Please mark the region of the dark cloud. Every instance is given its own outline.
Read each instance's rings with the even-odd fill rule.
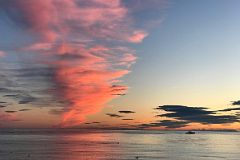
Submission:
[[[0,104],[6,104],[8,102],[0,101]]]
[[[22,92],[21,94],[7,94],[2,97],[6,97],[14,99],[18,101],[18,104],[26,104],[37,101],[37,98],[33,97],[32,95],[28,94],[23,91]]]
[[[217,111],[210,111],[203,107],[192,107],[177,105],[165,105],[155,108],[158,110],[162,110],[167,112],[168,113],[161,114],[156,116],[162,117],[173,118],[177,120],[184,121],[186,121],[190,123],[197,122],[195,123],[210,124],[219,124],[230,123],[239,122],[239,120],[237,116],[235,115],[216,115]]]
[[[225,112],[230,111],[240,111],[240,107],[235,107],[237,108],[229,108],[221,110],[219,110],[217,111],[223,112],[227,111]]]
[[[2,69],[1,70],[4,77],[4,79],[1,79],[0,83],[0,87],[3,86],[8,88],[9,87],[17,87],[17,88],[21,87],[24,85],[29,85],[24,87],[35,89],[31,87],[39,87],[43,84],[46,83],[50,84],[53,76],[53,69],[52,69],[48,67],[36,66],[34,67],[26,65],[24,66],[16,67],[14,68],[10,67],[6,67]]]
[[[122,110],[117,112],[119,112],[120,113],[129,114],[136,113],[134,111]]]
[[[13,67],[9,64],[0,64],[0,77],[1,75],[0,82],[0,96],[4,97],[9,101],[15,101],[15,103],[27,105],[25,104],[34,104],[31,106],[40,107],[49,107],[53,106],[62,107],[66,104],[61,103],[63,100],[59,98],[60,96],[54,81],[54,69],[46,65],[34,64],[27,64],[29,63],[19,65],[20,62],[14,62]],[[14,64],[17,63],[18,65]]]
[[[54,76],[53,69],[49,68],[45,68],[41,67],[42,68],[25,68],[21,69],[13,70],[14,72],[18,72],[18,74],[16,74],[16,77],[30,78],[44,78],[44,79],[48,78],[52,78]]]
[[[2,105],[0,105],[0,108],[4,108],[8,106]]]
[[[0,85],[0,93],[8,93],[13,91],[9,89],[8,88],[2,87]]]
[[[88,125],[93,124],[100,124],[101,122],[96,121],[94,122],[87,122],[83,124],[86,124]]]
[[[113,94],[111,95],[123,96],[127,94],[125,94]]]
[[[5,94],[1,96],[15,101],[17,102],[15,103],[22,104],[34,104],[34,106],[45,107],[55,106],[60,107],[64,105],[63,101],[53,97],[54,96],[49,95],[49,91],[48,93],[35,91],[33,92],[31,92],[23,90],[12,90],[9,92],[7,92],[11,94]]]
[[[123,116],[116,114],[107,113],[106,115],[109,115],[107,116],[118,118],[123,117]]]
[[[173,113],[168,113],[163,115],[169,116],[167,115],[172,116],[169,114],[172,114],[176,116],[192,116],[199,115],[214,114],[217,112],[215,111],[208,111],[207,108],[203,107],[193,107],[178,105],[162,105],[164,106],[159,106],[156,108],[154,109],[159,110],[163,110],[167,112],[171,112]]]
[[[21,109],[18,111],[30,111],[32,109]]]
[[[164,106],[159,106],[154,110],[159,110],[164,111],[167,113],[159,114],[158,113],[157,117],[164,117],[174,119],[176,120],[163,120],[146,124],[143,124],[139,125],[139,128],[158,127],[165,127],[170,129],[173,128],[179,128],[187,126],[192,123],[198,123],[206,125],[211,124],[224,124],[229,123],[240,122],[237,114],[235,115],[218,115],[218,112],[230,111],[235,110],[240,110],[240,108],[231,108],[215,111],[208,110],[207,108],[203,107],[193,107],[178,105],[162,105]]]
[[[7,94],[2,97],[12,97],[17,98],[21,96],[18,94]]]
[[[112,90],[111,91],[112,95],[118,95],[122,96],[127,95],[123,92],[125,92],[127,88],[125,87],[127,86],[116,85],[112,85],[112,88],[111,86]]]
[[[233,100],[232,105],[240,105],[240,100],[236,101],[234,101]]]
[[[126,90],[124,89],[125,87],[126,86],[119,85],[112,85],[111,88],[116,89],[124,90],[123,89]]]
[[[146,124],[144,124],[140,125],[140,128],[156,127],[163,127],[163,126],[167,128],[179,128],[187,126],[189,123],[188,121],[179,121],[167,120],[162,120],[162,121]]]
[[[135,119],[127,118],[126,119],[122,119],[122,120],[126,120],[126,121],[130,120],[134,120]]]
[[[26,104],[37,101],[37,98],[33,97],[29,95],[27,96],[23,96],[21,100],[20,99],[18,103],[21,104]]]
[[[7,113],[14,113],[18,111],[12,111],[8,110],[10,111],[4,111]]]
[[[92,122],[92,124],[98,124],[102,122],[94,121],[96,122]]]
[[[186,121],[176,121],[168,120],[164,120],[160,122],[159,125],[165,126],[167,128],[179,128],[184,127],[188,125],[188,122]]]

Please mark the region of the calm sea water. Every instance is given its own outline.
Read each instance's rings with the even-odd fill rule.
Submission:
[[[183,132],[151,131],[106,131],[69,130],[22,130],[6,130],[0,129],[0,160],[133,160],[138,158],[140,160],[156,160],[160,159],[167,160],[240,160],[240,132],[198,132],[194,135],[187,135]]]

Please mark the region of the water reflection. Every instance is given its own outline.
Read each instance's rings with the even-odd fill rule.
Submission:
[[[0,133],[0,160],[57,160],[134,160],[137,156],[141,160],[154,160],[158,159],[171,160],[180,160],[184,159],[193,160],[220,160],[218,159],[238,160],[240,156],[239,148],[240,144],[239,133],[213,132],[204,132],[193,135],[189,135],[179,132],[140,131],[92,131],[62,132],[43,131],[14,133]]]
[[[113,156],[114,152],[118,147],[119,143],[116,138],[115,135],[109,135],[109,133],[87,133],[83,134],[79,134],[63,135],[59,137],[58,144],[56,147],[57,150],[61,150],[65,154],[60,157],[59,158],[59,159],[64,160],[71,160],[69,159],[78,160],[84,160],[82,159],[90,160],[111,159]]]

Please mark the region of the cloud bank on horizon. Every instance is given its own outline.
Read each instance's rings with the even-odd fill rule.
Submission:
[[[58,110],[51,110],[50,113],[57,114],[62,114],[62,120],[60,126],[65,127],[77,125],[85,121],[86,116],[100,111],[110,101],[114,98],[125,94],[128,86],[122,85],[120,78],[129,73],[131,65],[134,64],[137,58],[134,51],[128,47],[128,43],[140,43],[149,33],[143,29],[135,27],[133,16],[131,16],[131,3],[119,0],[60,0],[8,0],[10,1],[0,0],[0,11],[12,22],[24,32],[32,37],[31,42],[26,45],[20,47],[19,51],[27,53],[26,56],[36,55],[36,58],[32,60],[32,64],[20,64],[24,67],[3,69],[2,76],[6,78],[1,82],[0,91],[5,97],[17,100],[19,105],[28,104],[51,106],[52,101],[58,101],[64,109]],[[10,84],[10,79],[13,77],[21,81],[21,87]],[[24,90],[24,84],[36,84],[31,91]],[[12,119],[5,113],[0,116],[2,120]],[[44,81],[48,81],[49,86],[42,87],[38,85]],[[4,51],[0,51],[0,57],[6,56],[8,53]],[[52,96],[43,96],[47,93]]]
[[[173,129],[185,127],[192,124],[192,123],[196,123],[204,125],[221,124],[225,124],[238,123],[240,122],[240,118],[238,114],[239,113],[227,114],[223,114],[223,112],[235,111],[239,111],[240,107],[232,108],[227,108],[222,110],[212,111],[205,107],[195,107],[179,105],[161,105],[163,106],[159,106],[154,110],[163,111],[165,112],[163,113],[157,114],[156,117],[166,118],[164,120],[160,120],[155,122],[146,124],[142,124],[139,126],[140,128],[159,127],[163,127],[163,126],[169,129]],[[237,104],[233,104],[231,105],[235,105]]]

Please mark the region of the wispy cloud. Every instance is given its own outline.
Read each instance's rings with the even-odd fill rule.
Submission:
[[[121,120],[128,121],[135,120],[131,118],[130,118],[126,118]]]
[[[116,114],[108,113],[105,115],[108,115],[110,117],[119,118],[123,117],[123,116]]]
[[[132,111],[126,110],[122,110],[117,112],[127,114],[132,114],[136,112]]]
[[[22,112],[29,111],[32,109],[21,109],[18,111]]]
[[[26,46],[22,46],[21,49],[26,54],[38,53],[34,62],[42,66],[37,68],[30,65],[25,68],[20,70],[8,71],[17,73],[13,77],[18,78],[23,82],[32,82],[30,84],[38,85],[38,95],[29,90],[33,90],[37,87],[28,87],[28,92],[24,90],[17,84],[19,91],[17,99],[19,104],[45,104],[40,101],[47,102],[50,100],[65,108],[62,113],[63,117],[60,125],[64,127],[77,125],[83,122],[87,115],[96,113],[102,109],[112,99],[126,94],[128,87],[120,84],[121,78],[130,72],[131,65],[134,64],[137,58],[134,50],[129,49],[126,44],[129,43],[140,43],[149,34],[145,29],[136,27],[132,13],[132,5],[128,1],[114,0],[109,1],[101,0],[65,0],[12,0],[10,1],[0,1],[0,8],[10,20],[26,33],[33,37],[33,41]],[[9,87],[5,87],[5,96],[12,94],[15,92]],[[47,98],[43,98],[43,91],[47,95],[54,95]],[[61,113],[51,109],[50,113]],[[42,84],[42,82],[47,82],[47,84]]]
[[[19,104],[23,105],[24,104],[35,104],[32,106],[42,106],[40,107],[47,106],[51,106],[51,104],[60,105],[60,100],[58,101],[57,97],[53,94],[48,94],[53,90],[55,90],[55,86],[51,80],[52,76],[52,71],[48,68],[44,67],[41,65],[34,64],[29,66],[30,65],[20,64],[18,65],[13,67],[5,65],[6,64],[0,64],[1,68],[0,73],[1,77],[0,84],[0,96],[4,97],[4,100],[9,102],[10,101],[14,101]],[[5,102],[9,105],[10,103]]]
[[[96,121],[94,122],[87,122],[83,124],[89,125],[92,124],[90,125],[95,124],[100,124],[101,122]]]
[[[6,104],[8,102],[2,101],[0,101],[0,104]]]
[[[4,111],[7,113],[16,113],[18,111],[6,110],[8,111]]]
[[[237,108],[228,108],[220,110],[217,111],[221,112],[234,111],[240,111],[240,107],[235,107]]]

